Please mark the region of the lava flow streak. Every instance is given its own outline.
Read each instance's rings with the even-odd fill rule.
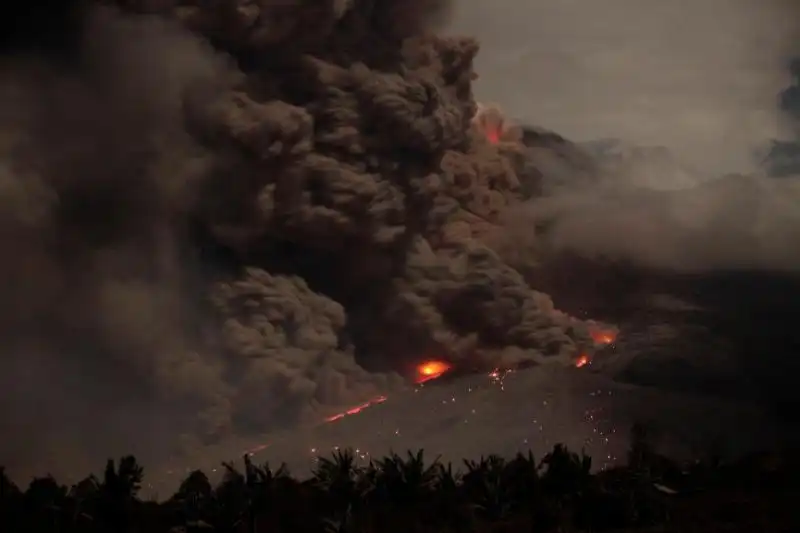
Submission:
[[[429,360],[417,366],[417,376],[415,382],[421,384],[430,380],[438,378],[448,371],[451,367],[447,362],[435,360]],[[340,413],[327,417],[324,422],[334,422],[348,416],[357,414],[369,407],[386,401],[387,396],[380,396],[378,397]]]
[[[387,400],[387,396],[378,396],[378,397],[351,408],[346,411],[330,416],[325,419],[325,422],[331,422],[339,420],[347,416],[354,415],[359,413],[365,409],[369,407],[377,404],[382,403]]]

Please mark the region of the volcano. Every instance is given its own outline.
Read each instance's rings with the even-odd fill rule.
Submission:
[[[0,267],[0,430],[0,453],[18,473],[84,474],[101,457],[134,453],[145,464],[185,467],[260,449],[295,460],[306,446],[452,446],[452,453],[472,453],[536,439],[526,431],[546,416],[540,439],[578,443],[607,430],[583,422],[602,408],[612,413],[617,434],[635,418],[653,416],[672,432],[683,421],[690,434],[718,415],[720,422],[753,420],[754,435],[768,434],[754,420],[793,409],[793,388],[780,388],[794,376],[794,334],[786,331],[797,299],[793,280],[765,273],[798,265],[794,182],[737,176],[678,190],[649,190],[646,180],[614,180],[620,168],[630,175],[654,153],[660,167],[671,160],[661,151],[643,151],[616,167],[591,150],[545,129],[522,127],[472,94],[479,43],[473,38],[448,36],[441,30],[453,7],[445,0],[214,1],[79,1],[61,26],[34,9],[9,39],[1,77],[0,228],[6,248]],[[474,433],[464,433],[473,409],[483,417]],[[391,427],[410,438],[396,442],[386,434]]]

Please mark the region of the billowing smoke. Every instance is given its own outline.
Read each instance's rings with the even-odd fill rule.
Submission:
[[[759,157],[773,140],[795,135],[791,117],[779,108],[779,94],[790,82],[789,58],[797,53],[800,17],[796,3],[779,0],[755,3],[744,1],[671,2],[614,0],[590,5],[585,2],[520,2],[508,0],[486,6],[464,3],[455,12],[454,27],[480,37],[484,51],[478,59],[477,95],[500,102],[508,114],[525,123],[544,126],[580,143],[567,154],[552,155],[552,149],[531,148],[529,157],[545,172],[544,199],[532,202],[513,214],[520,238],[538,230],[537,244],[594,258],[612,259],[655,268],[688,270],[743,269],[798,270],[800,262],[796,244],[800,235],[800,183],[796,178],[769,179]],[[493,11],[514,12],[502,29],[487,23]]]
[[[595,259],[623,261],[647,267],[677,271],[706,271],[715,269],[796,271],[800,266],[800,252],[795,245],[800,237],[800,179],[775,180],[762,176],[727,176],[692,188],[673,191],[657,191],[616,182],[611,179],[575,190],[563,191],[550,198],[534,202],[516,219],[521,223],[545,227],[543,238],[552,249],[577,253]]]
[[[521,162],[518,142],[493,145],[473,126],[472,64],[479,47],[472,39],[439,37],[429,31],[446,19],[451,6],[440,0],[297,2],[125,2],[126,12],[100,6],[77,11],[73,38],[11,54],[3,59],[0,106],[0,212],[4,254],[0,295],[0,459],[20,469],[82,469],[100,454],[134,451],[146,459],[191,451],[228,438],[321,419],[327,408],[358,402],[403,386],[405,365],[432,356],[479,367],[515,359],[571,361],[587,344],[586,327],[555,309],[549,297],[535,291],[491,246],[505,211],[525,198],[517,177]]]

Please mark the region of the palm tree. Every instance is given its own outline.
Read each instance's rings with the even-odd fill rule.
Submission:
[[[232,462],[223,462],[222,465],[226,470],[222,480],[215,490],[216,512],[215,525],[224,530],[235,530],[245,518],[249,505],[249,495],[245,476],[239,471]]]
[[[539,466],[545,469],[541,477],[541,485],[543,494],[546,498],[540,520],[546,522],[551,520],[558,524],[571,525],[576,519],[576,508],[585,502],[591,479],[591,458],[582,452],[581,456],[572,452],[562,444],[556,444],[551,452],[547,453]]]
[[[405,458],[395,453],[373,463],[361,473],[359,489],[369,507],[369,515],[380,523],[372,525],[376,528],[399,527],[399,523],[406,524],[405,529],[413,527],[412,521],[423,518],[427,519],[435,514],[428,511],[432,509],[432,497],[436,490],[440,477],[441,465],[437,459],[426,465],[423,449],[413,453],[410,450]]]
[[[343,531],[350,527],[352,513],[356,509],[362,507],[362,496],[370,492],[372,488],[365,485],[364,469],[356,465],[356,456],[351,449],[335,450],[331,458],[319,457],[313,472],[313,485],[324,493],[327,507],[325,513],[329,529],[335,524],[337,530]]]
[[[531,507],[538,495],[540,488],[539,467],[531,451],[526,454],[518,453],[515,458],[506,464],[504,472],[505,482],[512,510],[517,511],[528,509]]]
[[[290,477],[287,465],[283,463],[274,471],[267,462],[259,466],[253,464],[248,453],[244,456],[245,470],[245,482],[248,489],[249,520],[251,533],[257,530],[258,513],[269,515],[272,511],[275,499],[280,487],[285,486]]]
[[[357,494],[358,480],[364,469],[357,466],[355,456],[351,449],[337,450],[333,453],[331,458],[319,457],[313,472],[313,478],[316,485],[336,500],[345,503],[352,503],[359,494]]]
[[[511,509],[504,478],[506,463],[502,457],[494,454],[487,457],[481,457],[479,461],[465,460],[464,463],[467,470],[463,477],[462,484],[464,492],[477,517],[493,522],[500,521],[506,519]]]
[[[462,476],[453,470],[452,462],[445,464],[438,463],[436,489],[430,500],[430,508],[437,511],[431,523],[437,529],[460,531],[468,530],[473,528],[471,511],[468,507],[462,489]]]
[[[591,477],[591,469],[592,463],[591,458],[582,452],[581,456],[572,452],[562,444],[556,444],[551,452],[546,455],[540,465],[546,467],[542,479],[542,485],[549,495],[558,499],[569,498],[581,494]]]
[[[397,506],[413,506],[420,505],[436,489],[440,474],[441,465],[438,458],[428,465],[425,464],[424,455],[424,450],[420,449],[415,453],[408,451],[405,460],[396,453],[392,453],[387,457],[377,462],[376,492]]]

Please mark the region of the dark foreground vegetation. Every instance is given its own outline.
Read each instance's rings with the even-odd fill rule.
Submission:
[[[226,475],[215,488],[203,471],[191,472],[173,496],[162,502],[139,499],[144,471],[133,456],[108,461],[102,479],[90,476],[69,488],[51,477],[35,478],[23,492],[0,470],[0,532],[245,532],[326,533],[365,532],[383,533],[492,531],[523,532],[635,531],[646,532],[739,532],[756,533],[800,531],[800,513],[796,510],[800,491],[800,473],[797,457],[759,453],[727,464],[713,459],[682,467],[653,452],[641,428],[634,428],[627,466],[592,474],[592,459],[558,444],[539,461],[529,454],[507,459],[494,455],[464,462],[458,473],[452,465],[425,459],[423,451],[394,454],[361,468],[351,451],[338,451],[328,458],[320,458],[310,480],[294,480],[283,466],[257,465],[246,455],[241,469],[225,462]]]

